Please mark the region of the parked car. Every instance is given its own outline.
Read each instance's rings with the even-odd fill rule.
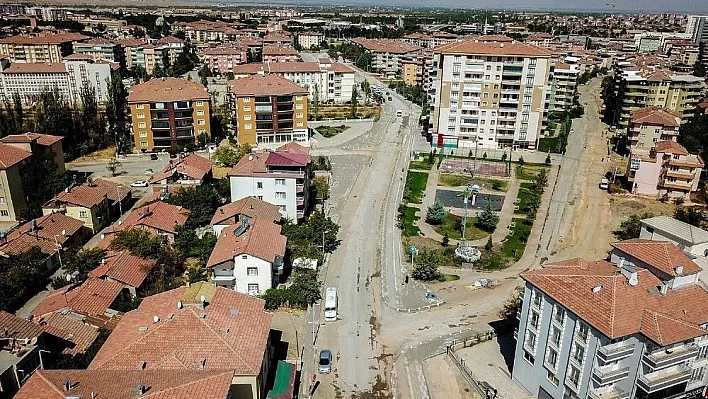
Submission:
[[[145,169],[147,170],[143,173],[148,176],[152,176],[154,174],[154,170],[150,168],[149,169]]]
[[[332,352],[328,349],[324,349],[320,351],[318,366],[319,373],[331,373],[332,357]]]
[[[148,187],[148,182],[144,180],[137,180],[132,183],[131,182],[131,187]]]
[[[154,153],[151,153],[150,155],[150,159],[153,160],[158,160],[158,155]]]
[[[600,180],[599,188],[602,190],[608,190],[609,186],[609,180],[605,178],[604,178]]]

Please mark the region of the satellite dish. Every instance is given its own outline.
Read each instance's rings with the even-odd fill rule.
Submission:
[[[638,284],[638,279],[636,275],[633,275],[629,278],[628,283],[629,285],[634,287],[635,286]]]

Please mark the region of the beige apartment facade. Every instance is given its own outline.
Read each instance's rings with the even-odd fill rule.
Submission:
[[[170,77],[153,79],[133,87],[128,96],[132,125],[131,126],[136,152],[156,151],[174,147],[181,147],[189,143],[197,145],[200,135],[207,140],[211,137],[210,126],[210,95],[200,83]]]
[[[549,78],[551,70],[551,53],[538,47],[516,42],[502,42],[469,40],[441,46],[435,49],[430,89],[433,97],[433,107],[431,124],[432,145],[439,148],[522,148],[535,149],[537,141],[543,130],[549,106]]]
[[[64,57],[72,53],[72,42],[86,39],[86,36],[75,33],[59,33],[57,34],[45,34],[33,36],[25,35],[18,35],[0,39],[0,57],[6,58],[11,62],[22,62],[33,63],[37,62],[52,63],[57,63],[62,61]]]

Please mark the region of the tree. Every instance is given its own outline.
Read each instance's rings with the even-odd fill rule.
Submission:
[[[83,85],[80,92],[81,104],[81,123],[84,133],[88,140],[81,144],[83,148],[78,152],[82,155],[106,147],[106,125],[103,112],[99,114],[98,105],[94,88],[87,85]]]
[[[358,95],[356,87],[356,85],[354,85],[352,89],[352,93],[350,107],[350,118],[356,118],[357,116]]]
[[[314,121],[318,120],[319,114],[319,108],[320,104],[319,95],[319,85],[315,84],[313,95],[313,101]]]
[[[238,163],[245,154],[250,153],[252,149],[250,145],[246,143],[241,145],[237,148],[229,145],[223,145],[218,147],[215,152],[213,156],[214,159],[225,166],[232,166]]]
[[[208,225],[217,209],[223,202],[219,193],[213,184],[203,184],[193,187],[182,188],[165,201],[171,204],[180,206],[190,211],[189,215],[185,224],[185,229],[191,230]]]
[[[17,310],[30,298],[40,291],[45,289],[47,282],[46,256],[37,246],[19,254],[14,254],[6,256],[0,256],[0,290],[3,294],[0,297],[0,309],[11,313]]]
[[[525,164],[525,162],[522,156],[520,156],[517,162],[518,162],[518,165],[523,168]]]
[[[161,250],[163,246],[163,238],[142,229],[135,228],[118,232],[111,243],[111,249],[118,250],[127,249],[134,255],[143,258],[158,259],[161,255]]]
[[[106,168],[111,174],[114,177],[118,175],[118,170],[122,165],[122,164],[119,160],[115,158],[111,158],[108,163],[106,167]]]
[[[323,201],[329,199],[329,185],[325,176],[318,176],[312,180],[315,190],[317,194],[317,198]]]
[[[544,162],[546,165],[550,165],[551,163],[551,159],[550,154],[547,154],[547,156]]]
[[[431,281],[440,279],[442,275],[439,270],[439,259],[436,252],[423,249],[424,250],[420,250],[414,261],[415,263],[411,276],[415,279],[422,281]]]
[[[113,137],[116,147],[116,154],[128,151],[132,142],[130,136],[127,99],[128,93],[122,81],[118,76],[115,76],[108,81],[108,100],[106,106],[106,118],[108,122],[108,133]]]
[[[68,274],[72,274],[77,273],[74,281],[83,282],[87,277],[89,272],[98,267],[106,255],[106,251],[100,248],[85,248],[87,249],[82,249],[77,252],[66,252],[63,258],[63,267]]]
[[[448,247],[449,245],[449,234],[446,230],[442,240],[441,245],[444,247]]]
[[[438,201],[435,201],[434,204],[428,207],[426,215],[426,222],[432,225],[438,225],[444,222],[447,213],[444,208],[442,203]]]
[[[499,221],[499,216],[493,211],[490,200],[489,202],[488,200],[484,209],[477,217],[475,225],[481,229],[488,232],[492,232],[495,230],[496,226]]]
[[[336,249],[339,244],[337,237],[339,226],[335,223],[321,211],[315,211],[304,221],[297,225],[287,220],[282,227],[282,234],[288,237],[288,246],[294,257],[299,256],[315,257],[321,260],[325,253],[330,253]],[[324,243],[324,252],[322,249]]]
[[[644,212],[639,214],[634,214],[628,217],[628,218],[621,222],[619,229],[612,233],[620,240],[626,240],[635,238],[639,238],[641,230],[641,220],[653,217],[654,215],[648,212]]]
[[[487,251],[491,251],[493,248],[492,236],[490,235],[486,244],[485,245],[485,250]]]
[[[521,299],[521,293],[523,292],[524,288],[522,286],[515,288],[515,290],[509,297],[505,302],[503,308],[499,312],[499,318],[506,320],[515,320],[517,312],[521,309],[522,302]]]
[[[699,209],[695,207],[689,207],[677,206],[674,213],[674,218],[681,221],[700,228],[702,223],[704,219],[703,213]]]
[[[175,248],[180,251],[183,257],[188,258],[196,258],[203,263],[207,261],[216,244],[217,238],[213,233],[208,232],[200,239],[197,235],[194,229],[187,229],[182,226],[177,226],[176,230],[177,234],[174,244]]]
[[[365,80],[365,81],[361,83],[362,90],[364,95],[364,105],[368,105],[368,101],[369,97],[371,94],[371,88],[370,84],[368,80]]]

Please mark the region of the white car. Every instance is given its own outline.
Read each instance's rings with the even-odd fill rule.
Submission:
[[[600,189],[603,190],[608,190],[609,186],[609,180],[605,178],[603,178],[600,183],[599,186]]]
[[[148,187],[148,182],[143,180],[138,180],[131,183],[131,187]]]

